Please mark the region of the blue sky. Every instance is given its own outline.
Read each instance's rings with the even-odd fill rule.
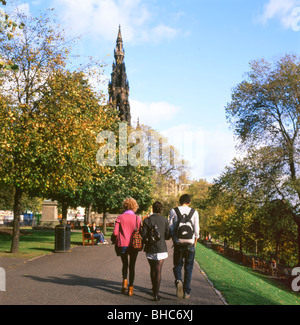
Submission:
[[[119,24],[121,25],[125,51],[125,61],[130,88],[130,98],[133,125],[139,116],[140,123],[149,125],[168,137],[169,139],[192,165],[191,176],[197,179],[204,178],[211,181],[220,174],[236,154],[233,136],[225,117],[225,106],[230,100],[232,88],[242,81],[249,68],[249,61],[264,58],[270,61],[288,53],[298,54],[300,50],[300,0],[104,0],[31,0],[19,1],[22,8],[32,14],[37,14],[39,9],[54,8],[59,22],[69,35],[82,35],[76,51],[80,54],[94,57],[106,61],[105,77],[109,79]]]

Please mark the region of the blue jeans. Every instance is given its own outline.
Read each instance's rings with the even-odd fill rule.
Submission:
[[[173,261],[174,264],[173,271],[175,277],[175,281],[179,280],[184,283],[183,284],[183,289],[184,293],[189,294],[190,294],[191,290],[190,284],[191,284],[192,273],[193,269],[195,254],[195,249],[194,245],[178,245],[174,244],[174,248]],[[182,279],[182,269],[184,266],[184,282]]]
[[[94,238],[97,239],[97,243],[103,243],[104,241],[104,236],[102,234],[98,233],[96,233],[95,235],[94,233]]]

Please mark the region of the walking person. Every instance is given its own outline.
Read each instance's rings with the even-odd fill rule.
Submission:
[[[133,286],[135,275],[135,267],[136,261],[138,254],[138,250],[133,248],[132,239],[133,239],[133,235],[136,229],[141,230],[141,221],[140,217],[135,214],[138,209],[138,204],[135,199],[131,198],[126,198],[123,203],[124,212],[116,218],[113,234],[116,238],[116,250],[117,256],[121,256],[122,266],[122,275],[123,279],[122,284],[122,293],[126,293],[128,287],[128,295],[131,296],[133,295]],[[128,272],[129,274],[129,284],[128,281]]]
[[[184,194],[179,198],[180,206],[175,208],[170,211],[169,222],[171,234],[174,245],[173,264],[174,264],[173,271],[175,279],[175,284],[178,298],[184,298],[188,299],[190,297],[191,289],[191,281],[195,255],[195,249],[197,241],[199,237],[199,217],[198,212],[190,208],[191,199],[188,194]],[[182,270],[184,267],[184,277],[182,280]]]
[[[153,210],[153,214],[149,217],[144,220],[142,229],[142,233],[143,241],[145,244],[144,250],[146,254],[147,259],[150,266],[150,275],[152,286],[153,295],[155,301],[160,301],[159,291],[161,280],[161,273],[164,260],[168,257],[167,247],[166,240],[170,239],[170,231],[168,222],[166,218],[161,215],[163,208],[163,204],[157,201],[152,206]]]

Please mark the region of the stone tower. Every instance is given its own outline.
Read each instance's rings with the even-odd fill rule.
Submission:
[[[114,51],[114,57],[115,59],[112,66],[111,80],[108,87],[109,97],[109,102],[112,106],[118,110],[120,117],[122,121],[127,121],[130,126],[131,122],[131,117],[129,99],[129,84],[127,78],[125,65],[124,60],[124,56],[125,52],[123,48],[123,42],[121,34],[121,27],[119,26],[118,36],[116,43],[116,48]]]

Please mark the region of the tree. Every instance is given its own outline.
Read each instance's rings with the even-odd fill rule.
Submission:
[[[297,262],[297,230],[293,218],[293,212],[289,203],[279,199],[274,199],[259,207],[253,221],[253,226],[251,230],[260,236],[256,236],[260,243],[260,250],[264,258],[274,259],[282,262],[287,265],[294,266]]]
[[[67,219],[67,210],[69,206],[75,207],[79,204],[76,199],[76,193],[85,183],[92,181],[94,173],[100,173],[103,175],[109,171],[107,169],[98,165],[96,159],[97,149],[96,138],[98,133],[104,129],[113,127],[117,120],[117,113],[104,105],[100,105],[101,99],[94,93],[88,83],[87,79],[82,72],[74,72],[62,71],[54,73],[53,78],[49,81],[38,106],[42,109],[43,117],[38,119],[39,123],[43,125],[50,124],[52,129],[44,128],[43,139],[43,145],[48,144],[46,161],[48,165],[54,159],[51,165],[55,166],[55,170],[53,174],[48,175],[47,180],[46,188],[41,188],[41,192],[47,197],[58,201],[62,206],[62,218]],[[53,179],[49,179],[52,175]],[[41,168],[42,162],[39,165]]]
[[[122,213],[122,202],[127,197],[133,197],[138,202],[139,206],[138,213],[149,210],[148,209],[152,203],[152,185],[151,178],[153,173],[149,167],[141,166],[133,167],[135,166],[115,166],[111,173],[105,175],[104,177],[98,178],[98,181],[93,184],[93,191],[94,195],[93,200],[93,209],[99,213],[103,213],[104,234],[106,231],[106,212],[117,213]]]
[[[247,176],[247,170],[236,160],[234,160],[233,167],[228,167],[227,165],[225,172],[222,173],[209,190],[209,194],[206,203],[208,207],[212,207],[214,212],[214,217],[211,223],[211,227],[217,234],[222,236],[229,243],[235,244],[235,243],[239,242],[240,253],[242,256],[244,244],[247,243],[249,236],[249,227],[255,206],[248,200],[249,194],[245,188]]]
[[[145,147],[144,154],[145,160],[153,171],[152,176],[153,189],[152,194],[153,200],[160,200],[164,207],[164,214],[168,215],[170,210],[176,205],[178,204],[178,197],[182,184],[186,185],[189,181],[187,176],[188,170],[188,163],[181,158],[177,150],[174,146],[169,144],[168,140],[157,131],[146,125],[141,125],[136,129],[143,133],[144,149]]]
[[[226,107],[227,117],[240,141],[241,147],[247,150],[256,147],[262,147],[271,148],[270,152],[277,152],[277,162],[281,164],[281,182],[277,182],[277,187],[273,188],[281,198],[293,202],[294,219],[298,228],[298,246],[300,251],[300,215],[299,211],[300,197],[299,174],[299,150],[300,102],[299,85],[300,87],[300,65],[299,58],[294,55],[287,55],[272,64],[264,60],[254,61],[250,64],[251,69],[248,74],[248,79],[240,83],[233,91],[232,100]],[[274,154],[270,154],[271,160],[268,164],[267,154],[265,155],[264,164],[270,166],[274,158]],[[298,263],[300,264],[300,253]]]
[[[126,160],[126,166],[121,166],[117,164],[106,166],[106,174],[100,169],[94,173],[92,181],[85,184],[80,191],[79,196],[81,199],[81,204],[86,207],[87,212],[91,208],[99,213],[103,213],[104,234],[106,231],[106,213],[120,213],[122,209],[122,202],[127,197],[132,197],[136,199],[139,205],[139,212],[147,211],[152,202],[153,170],[148,166],[141,163],[141,157],[143,149],[139,144],[140,139],[136,139],[136,143],[130,143],[129,139],[125,137],[125,147],[120,149],[119,143],[123,140],[120,140],[120,125],[118,122],[109,129],[112,132],[116,142],[111,148],[116,156],[116,162],[120,163],[120,150],[124,152],[128,158],[132,149],[136,156],[137,164],[132,165]],[[107,150],[107,143],[100,142],[100,148],[104,144]],[[126,123],[126,128],[130,133],[131,129]],[[137,145],[142,150],[134,150]],[[104,135],[101,139],[106,140]]]
[[[281,249],[281,256],[286,262],[287,250],[285,247],[294,238],[295,240],[294,230],[291,224],[294,216],[290,202],[283,197],[288,197],[287,189],[285,188],[282,176],[282,169],[283,165],[275,151],[268,147],[264,147],[259,149],[252,149],[247,156],[240,160],[234,159],[231,165],[226,167],[225,171],[215,182],[212,188],[211,196],[224,207],[232,205],[233,209],[226,221],[224,228],[234,242],[240,237],[240,250],[243,245],[247,251],[255,252],[259,242],[260,253],[265,258],[280,258],[279,252]],[[292,251],[293,244],[289,244],[289,250]],[[289,257],[293,261],[293,253]]]
[[[0,22],[0,33],[5,34],[8,39],[12,39],[14,35],[14,33],[17,27],[21,29],[24,27],[24,23],[22,23],[18,24],[10,19],[8,14],[3,11],[0,10],[0,19],[3,18]],[[0,55],[0,72],[2,70],[1,69],[6,70],[17,70],[18,66],[12,61],[3,59],[2,55]],[[2,0],[0,1],[2,5],[6,5],[6,1]]]
[[[10,41],[0,35],[0,52],[6,60],[13,60],[20,68],[16,71],[10,70],[4,71],[0,80],[1,85],[0,102],[0,116],[2,123],[0,131],[0,180],[6,184],[14,187],[14,222],[11,252],[17,252],[19,244],[19,232],[21,201],[23,193],[29,193],[34,196],[43,196],[54,197],[60,193],[74,191],[82,183],[91,178],[91,174],[96,163],[96,136],[105,124],[110,125],[115,115],[106,108],[99,105],[100,99],[94,94],[82,72],[68,72],[65,67],[69,50],[59,29],[55,29],[51,19],[47,17],[31,18],[22,15],[20,19],[25,22],[25,27]]]
[[[199,221],[200,223],[200,230],[205,238],[211,231],[212,216],[214,215],[214,210],[212,206],[207,203],[210,187],[212,185],[205,180],[200,179],[200,180],[192,182],[192,183],[188,188],[187,192],[191,197],[192,207],[201,211],[200,216],[201,216]]]
[[[3,123],[0,132],[1,150],[0,154],[1,158],[1,162],[0,177],[3,182],[14,186],[15,190],[14,205],[14,226],[11,252],[17,252],[19,243],[19,230],[21,201],[22,193],[32,185],[31,182],[35,182],[32,172],[37,170],[29,163],[33,163],[35,150],[35,145],[40,139],[38,122],[31,117],[36,114],[37,105],[40,95],[40,90],[45,84],[51,71],[62,66],[64,62],[61,53],[58,49],[61,45],[62,40],[61,36],[53,31],[48,19],[44,20],[32,19],[27,18],[26,23],[26,27],[22,30],[18,31],[14,38],[8,40],[7,35],[0,34],[0,52],[4,60],[13,62],[18,65],[19,70],[8,70],[3,72],[0,79],[1,89],[0,110],[1,120]],[[25,21],[25,16],[19,16],[14,19]]]

